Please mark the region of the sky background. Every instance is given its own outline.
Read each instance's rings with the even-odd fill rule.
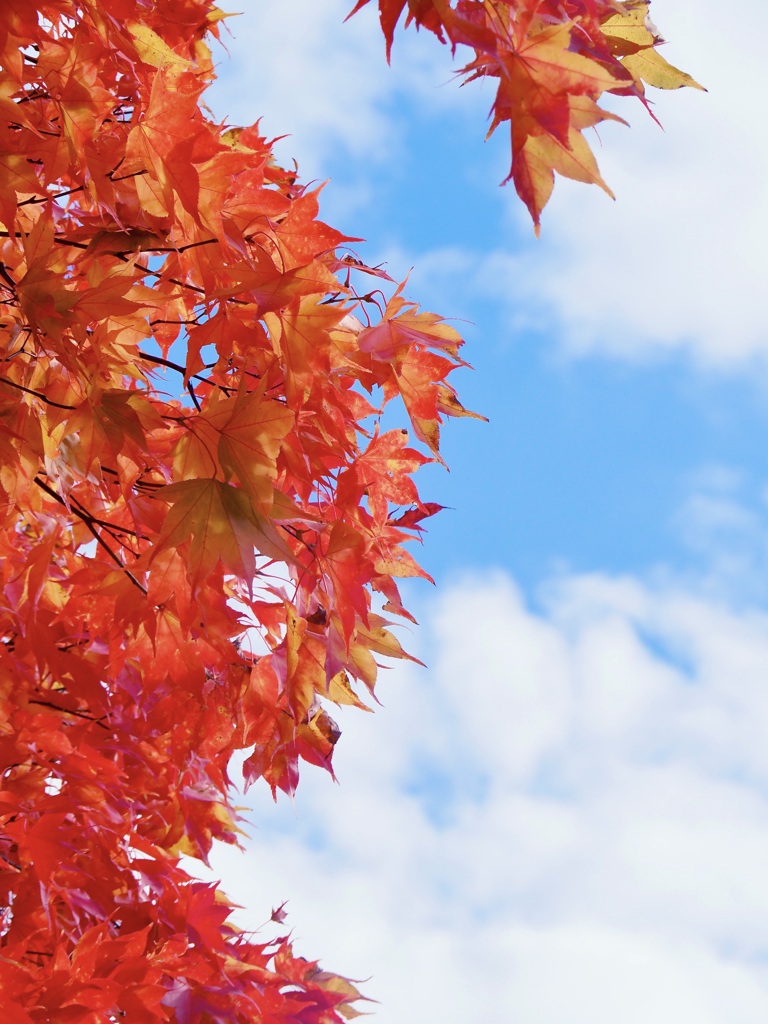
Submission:
[[[538,240],[513,190],[497,186],[508,171],[508,136],[484,142],[491,88],[456,88],[449,53],[430,36],[400,33],[389,69],[373,8],[342,25],[350,0],[253,0],[231,26],[209,105],[233,125],[261,120],[283,160],[297,159],[304,180],[327,180],[321,216],[335,227],[368,240],[359,255],[401,279],[411,270],[408,297],[451,319],[467,340],[465,355],[476,369],[455,376],[463,403],[491,421],[453,420],[444,430],[443,453],[452,471],[430,466],[420,474],[422,497],[451,507],[431,522],[420,559],[438,583],[409,588],[409,603],[421,625],[402,641],[429,665],[383,672],[376,715],[345,714],[335,760],[340,786],[308,766],[293,803],[255,787],[246,797],[252,829],[246,857],[222,850],[213,863],[248,927],[259,927],[285,899],[298,952],[364,983],[377,1024],[648,1024],[762,1024],[768,1012],[768,287],[768,129],[762,103],[768,8],[757,0],[654,0],[653,18],[668,41],[664,54],[710,91],[650,92],[664,130],[627,99],[616,106],[633,126],[604,125],[596,144],[602,174],[618,197],[559,179]]]

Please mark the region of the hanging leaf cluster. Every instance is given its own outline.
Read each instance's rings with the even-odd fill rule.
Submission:
[[[603,188],[610,195],[614,195],[601,176],[584,132],[606,120],[625,121],[597,103],[604,94],[638,98],[649,108],[644,85],[671,90],[686,86],[702,89],[691,76],[670,65],[658,50],[664,42],[649,14],[650,0],[493,0],[377,0],[389,60],[396,27],[404,13],[405,24],[427,29],[455,51],[461,46],[472,50],[472,58],[458,71],[466,83],[484,78],[496,79],[497,90],[491,111],[490,136],[501,124],[507,124],[511,135],[511,168],[508,176],[528,209],[538,234],[541,212],[553,192],[555,173]],[[353,15],[372,0],[358,0]]]

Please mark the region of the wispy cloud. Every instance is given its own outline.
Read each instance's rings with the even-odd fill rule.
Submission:
[[[731,600],[767,602],[768,598],[768,491],[751,475],[720,464],[710,464],[702,467],[688,479],[688,495],[674,517],[674,526],[685,547],[700,567],[697,579],[698,591],[727,593]]]
[[[392,69],[386,64],[383,39],[374,5],[344,23],[353,3],[348,0],[283,0],[278,4],[257,4],[228,22],[233,38],[222,36],[231,56],[222,58],[218,67],[219,80],[210,92],[209,100],[217,114],[233,123],[249,123],[262,116],[262,129],[270,136],[289,136],[277,146],[282,159],[297,158],[305,176],[325,175],[331,162],[364,160],[367,177],[380,162],[395,160],[402,145],[401,120],[393,111],[393,103],[407,95],[411,104],[448,105],[452,100],[436,85],[450,78],[450,62],[444,49],[410,33],[398,38]]]

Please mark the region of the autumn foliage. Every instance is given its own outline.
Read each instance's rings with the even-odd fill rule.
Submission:
[[[244,781],[293,792],[301,759],[329,769],[338,731],[327,708],[373,697],[379,658],[407,658],[391,629],[391,617],[407,617],[396,581],[425,575],[408,548],[438,506],[420,499],[412,474],[438,455],[442,419],[466,414],[447,378],[461,364],[459,334],[438,316],[418,310],[382,271],[362,264],[347,238],[318,219],[318,193],[276,163],[257,126],[229,127],[213,120],[200,101],[214,73],[207,38],[217,35],[224,15],[207,0],[6,0],[0,7],[0,973],[3,1013],[13,1022],[251,1021],[329,1024],[354,1015],[355,987],[293,954],[289,939],[244,935],[227,921],[232,908],[218,888],[191,878],[179,863],[183,854],[205,861],[215,840],[238,842],[228,767],[235,751],[245,751]],[[513,179],[537,224],[555,172],[602,184],[582,131],[609,116],[596,105],[604,91],[644,98],[642,79],[658,85],[692,84],[659,57],[645,2],[410,0],[406,18],[474,54],[462,73],[499,79],[492,124],[511,124]],[[387,49],[405,2],[380,0]],[[407,429],[381,429],[382,408],[399,398]]]

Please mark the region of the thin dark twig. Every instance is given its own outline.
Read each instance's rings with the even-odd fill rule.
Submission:
[[[143,358],[147,360],[170,368],[183,375],[186,375],[186,369],[181,365],[165,358],[147,353],[139,349],[139,355]],[[200,373],[192,374],[190,378],[212,387],[215,387],[227,394],[229,394],[237,389],[230,387],[202,376]],[[216,362],[210,364],[206,364],[205,368],[210,369],[216,366]]]
[[[121,569],[138,589],[146,596],[148,591],[136,578],[124,564],[117,554],[111,549],[98,532],[93,524],[92,517],[73,506],[70,511],[82,520],[97,542],[102,546],[109,556]],[[67,509],[67,505],[62,497],[36,476],[33,481],[55,500]]]
[[[91,513],[73,494],[70,499],[88,516],[92,522],[107,529],[112,533],[116,532],[137,537],[136,532],[132,530],[99,518]]]
[[[84,191],[84,186],[79,186],[51,195],[47,195],[36,198],[31,198],[22,201],[17,205],[21,207],[32,204],[40,204],[46,202],[63,198],[76,193]]]
[[[22,871],[21,865],[17,863],[6,855],[4,852],[0,851],[0,858],[7,864],[14,869],[20,872]]]
[[[8,385],[38,398],[48,405],[58,408],[68,410],[77,410],[76,406],[69,405],[56,402],[48,398],[39,392],[24,386],[6,378],[0,376],[0,382],[8,384]]]
[[[90,721],[109,732],[108,726],[104,725],[103,719],[96,719],[89,713],[76,710],[67,709],[48,701],[30,698],[28,703],[46,707],[64,714],[71,715]]]
[[[11,292],[15,294],[16,288],[16,283],[10,275],[6,266],[4,263],[0,263],[0,275],[7,284]]]

